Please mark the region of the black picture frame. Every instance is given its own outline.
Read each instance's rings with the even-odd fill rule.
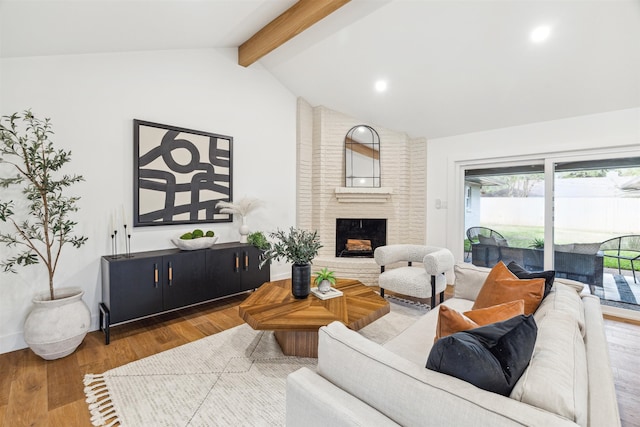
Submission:
[[[231,214],[224,214],[214,207],[220,201],[232,201],[233,187],[233,137],[134,119],[134,208],[133,223],[134,227],[202,223],[232,222],[233,218]]]

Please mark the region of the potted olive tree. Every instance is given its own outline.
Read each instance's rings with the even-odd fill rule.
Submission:
[[[322,246],[320,243],[317,231],[312,232],[307,230],[298,229],[291,227],[288,232],[278,230],[270,234],[276,241],[267,248],[263,254],[260,266],[274,259],[278,260],[283,259],[288,262],[292,262],[292,293],[294,297],[300,299],[307,298],[310,292],[311,272],[311,262],[315,257]]]
[[[0,233],[0,242],[13,249],[5,259],[0,260],[0,267],[6,272],[16,273],[16,267],[43,263],[48,273],[48,292],[33,297],[34,307],[27,317],[24,326],[24,340],[34,352],[45,359],[56,359],[72,353],[82,341],[90,326],[90,313],[82,298],[84,291],[74,288],[54,289],[54,277],[63,246],[68,245],[79,248],[86,242],[87,237],[74,235],[73,230],[77,223],[69,218],[70,213],[77,211],[78,197],[67,195],[67,188],[82,180],[83,176],[62,174],[61,168],[71,160],[71,153],[54,147],[49,138],[53,133],[49,119],[38,119],[30,111],[0,117],[0,164],[9,165],[1,170],[13,171],[0,177],[0,187],[22,193],[24,201],[15,202],[4,197],[0,204],[0,221],[7,224]]]

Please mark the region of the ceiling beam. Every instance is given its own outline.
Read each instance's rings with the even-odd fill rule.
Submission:
[[[280,46],[344,5],[351,0],[300,0],[268,24],[241,45],[238,49],[238,61],[239,65],[247,67],[257,61],[262,57]]]

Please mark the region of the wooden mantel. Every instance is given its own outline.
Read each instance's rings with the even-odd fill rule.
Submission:
[[[247,67],[257,61],[262,57],[324,18],[350,1],[351,0],[300,0],[268,24],[241,45],[238,49],[238,64]]]
[[[385,203],[390,201],[393,193],[393,189],[389,187],[380,187],[376,188],[366,187],[336,187],[334,193],[337,201],[341,203]]]

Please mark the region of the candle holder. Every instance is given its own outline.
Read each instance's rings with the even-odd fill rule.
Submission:
[[[114,230],[112,236],[111,234],[112,240],[112,258],[114,259],[118,259],[119,257],[118,253],[117,234],[117,230]]]
[[[125,222],[124,227],[124,237],[125,251],[124,255],[126,258],[130,258],[131,256],[130,248],[131,234],[127,233],[127,225]]]

